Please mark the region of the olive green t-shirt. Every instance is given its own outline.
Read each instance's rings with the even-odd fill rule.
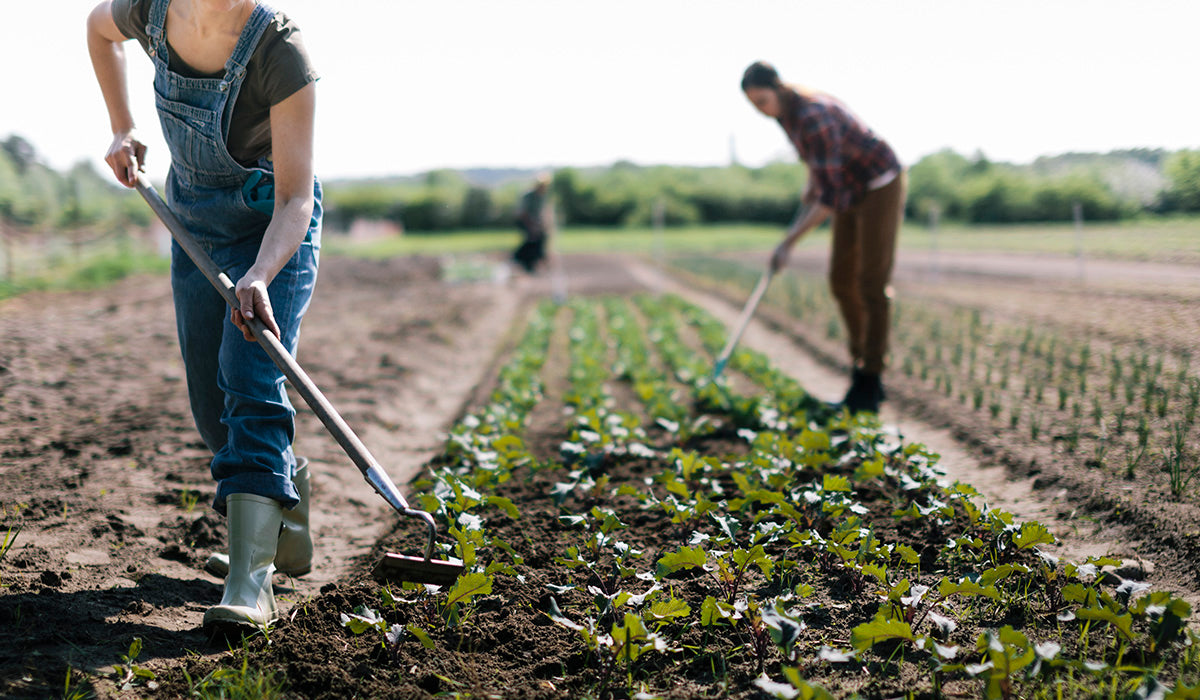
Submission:
[[[264,32],[248,63],[245,80],[233,108],[227,141],[227,147],[232,157],[243,165],[250,166],[261,158],[271,158],[270,108],[279,103],[319,77],[311,65],[297,24],[279,12]],[[138,41],[148,52],[149,40],[147,28],[152,0],[113,0],[111,7],[114,21],[124,35]],[[222,77],[223,71],[213,75],[201,74],[178,59],[174,51],[169,51],[171,70],[185,77],[198,78]]]

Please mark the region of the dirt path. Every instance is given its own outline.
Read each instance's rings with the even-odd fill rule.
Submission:
[[[903,302],[952,299],[957,304],[980,309],[1020,325],[1050,324],[1083,336],[1136,346],[1152,338],[1154,346],[1179,351],[1193,351],[1200,343],[1200,316],[1193,311],[1200,300],[1200,265],[1102,260],[1088,260],[1081,267],[1075,258],[1054,255],[972,254],[944,251],[937,253],[907,250],[899,252],[893,280]],[[829,253],[816,244],[798,249],[791,262],[795,272],[824,279]],[[759,263],[762,255],[738,256]]]

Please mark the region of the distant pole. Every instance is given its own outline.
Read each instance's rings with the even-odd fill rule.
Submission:
[[[1078,278],[1082,285],[1086,280],[1083,238],[1083,223],[1082,206],[1080,202],[1075,202],[1073,206],[1075,250],[1077,262]]]
[[[13,253],[14,247],[11,233],[3,222],[0,222],[0,237],[3,241],[5,263],[4,267],[6,280],[12,281],[14,277],[14,272]]]
[[[940,266],[938,240],[938,234],[940,214],[940,205],[934,202],[929,209],[929,216],[932,276],[934,282],[940,282]]]
[[[664,234],[665,214],[665,204],[663,198],[659,197],[655,201],[652,214],[653,236],[653,254],[657,264],[662,265],[665,252]]]

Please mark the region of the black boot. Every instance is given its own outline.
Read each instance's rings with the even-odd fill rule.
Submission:
[[[878,413],[879,404],[885,397],[880,375],[866,372],[855,367],[852,374],[852,383],[842,403],[853,414],[864,412]]]

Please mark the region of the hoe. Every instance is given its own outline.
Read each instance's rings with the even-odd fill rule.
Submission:
[[[747,327],[751,318],[764,295],[774,273],[772,269],[764,271],[742,311],[734,331],[716,360],[712,375],[713,382],[722,374],[736,346]]]
[[[248,321],[254,337],[356,465],[367,481],[384,500],[402,515],[424,521],[429,534],[423,557],[387,553],[373,571],[375,578],[445,586],[453,584],[465,568],[458,560],[445,561],[432,559],[436,533],[436,525],[430,513],[412,508],[387,474],[275,335],[266,329],[257,317]],[[139,174],[136,185],[138,191],[167,227],[175,240],[231,306],[238,307],[234,285],[226,274],[220,270],[187,230],[144,176]]]

